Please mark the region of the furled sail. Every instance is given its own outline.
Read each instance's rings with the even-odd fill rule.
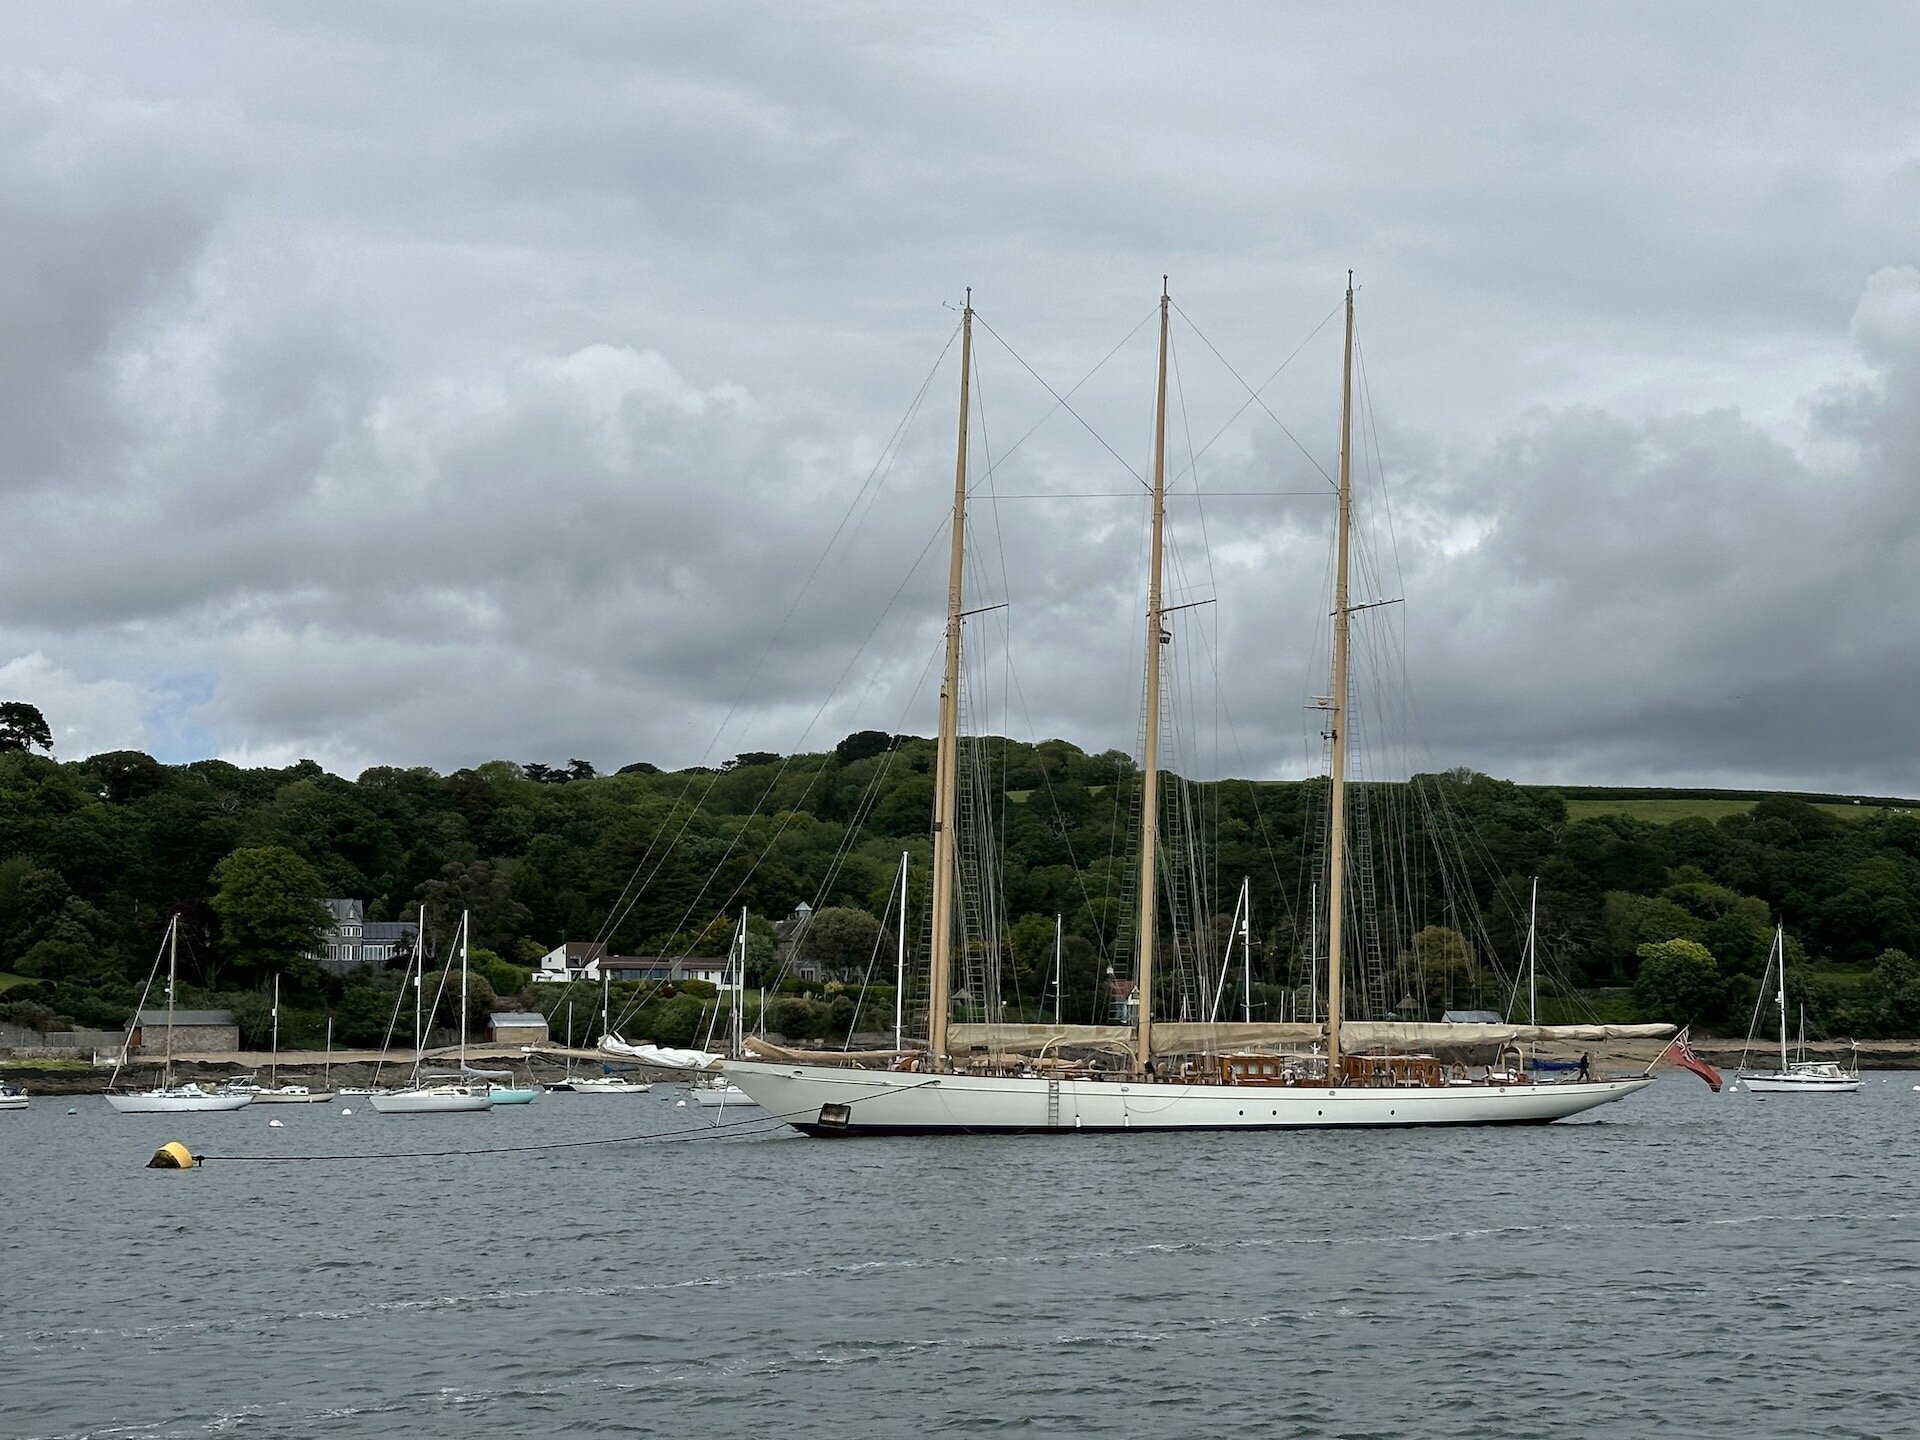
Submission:
[[[1675,1032],[1670,1024],[1526,1026],[1522,1025],[1376,1021],[1347,1021],[1342,1027],[1344,1048],[1349,1052],[1376,1049],[1455,1055],[1492,1052],[1510,1043],[1561,1041],[1586,1043],[1639,1038],[1666,1038]],[[1218,1053],[1263,1053],[1304,1048],[1324,1042],[1325,1026],[1307,1022],[1222,1022],[1214,1024],[1162,1021],[1154,1027],[1153,1052],[1157,1057]],[[953,1024],[949,1029],[950,1050],[958,1057],[973,1051],[1032,1054],[1068,1048],[1128,1051],[1135,1036],[1132,1027],[1113,1025],[989,1024]]]
[[[678,1070],[702,1070],[710,1068],[724,1057],[720,1055],[699,1050],[667,1048],[644,1043],[630,1043],[613,1034],[602,1036],[598,1048],[605,1053],[634,1059],[658,1068]]]

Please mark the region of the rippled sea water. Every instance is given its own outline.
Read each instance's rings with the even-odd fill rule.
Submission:
[[[668,1088],[635,1098],[555,1096],[485,1116],[395,1117],[306,1106],[212,1116],[118,1117],[99,1098],[38,1098],[29,1113],[0,1114],[0,1436],[17,1437],[855,1436],[919,1434],[1381,1436],[1887,1436],[1920,1434],[1920,1095],[1916,1075],[1874,1075],[1855,1098],[1714,1096],[1684,1076],[1585,1120],[1518,1130],[811,1141],[781,1131],[511,1155],[273,1165],[220,1160],[186,1174],[141,1168],[164,1139],[223,1156],[446,1150],[699,1129],[708,1118]]]

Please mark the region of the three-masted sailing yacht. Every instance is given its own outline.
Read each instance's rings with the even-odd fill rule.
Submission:
[[[1351,607],[1348,592],[1351,504],[1353,289],[1349,278],[1342,394],[1332,697],[1327,701],[1332,741],[1326,976],[1328,1024],[1156,1024],[1152,1006],[1158,932],[1161,650],[1164,643],[1163,566],[1170,299],[1160,296],[1145,659],[1145,711],[1136,956],[1137,1019],[1133,1027],[952,1025],[949,1018],[958,874],[955,840],[965,541],[973,310],[969,301],[962,315],[960,397],[943,682],[940,695],[933,830],[932,916],[927,1050],[884,1071],[779,1057],[728,1061],[724,1069],[771,1115],[815,1136],[941,1133],[1263,1129],[1548,1123],[1618,1100],[1652,1083],[1648,1076],[1548,1084],[1492,1072],[1475,1078],[1426,1054],[1375,1053],[1383,1041],[1405,1045],[1427,1026],[1342,1023],[1342,987],[1347,900],[1346,725]],[[1132,1059],[1127,1071],[1098,1071],[1053,1060],[1001,1058],[1022,1048],[1043,1055],[1063,1044],[1111,1043],[1124,1037]],[[1234,1042],[1245,1048],[1324,1042],[1324,1050],[1309,1054],[1234,1053]],[[1515,1035],[1465,1035],[1487,1027],[1448,1026],[1451,1038],[1501,1041]],[[971,1058],[975,1038],[985,1042],[986,1062]]]

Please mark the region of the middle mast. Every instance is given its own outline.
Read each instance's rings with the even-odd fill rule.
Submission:
[[[969,289],[963,311],[959,406],[944,666],[938,720],[931,896],[932,914],[928,1027],[929,1067],[944,1068],[947,1055],[957,858],[954,845],[957,810],[958,713],[964,598],[965,529],[968,482],[968,428],[970,405],[972,310]]]
[[[1157,928],[1156,878],[1159,811],[1159,738],[1162,646],[1171,639],[1163,629],[1162,573],[1165,508],[1165,449],[1170,301],[1164,276],[1160,318],[1152,474],[1151,526],[1145,664],[1145,718],[1142,769],[1142,823],[1137,930],[1138,942],[1136,1069],[1144,1074],[1151,1064],[1153,973]]]

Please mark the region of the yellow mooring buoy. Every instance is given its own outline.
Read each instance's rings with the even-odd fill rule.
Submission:
[[[167,1143],[158,1149],[147,1164],[146,1168],[184,1170],[194,1168],[199,1162],[182,1143],[176,1141]]]

